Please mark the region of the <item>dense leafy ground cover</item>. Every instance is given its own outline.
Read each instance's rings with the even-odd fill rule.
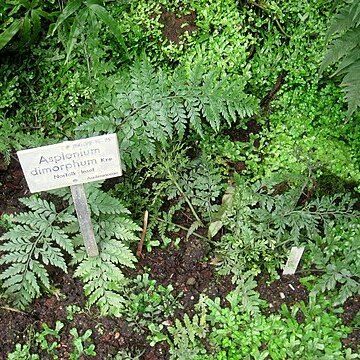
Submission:
[[[134,2],[84,0],[19,2],[1,2],[0,23],[0,184],[0,286],[0,359],[359,359],[360,193],[359,37],[360,9],[357,1],[335,2],[327,0],[289,1],[170,1],[166,0]],[[86,186],[100,256],[87,258],[68,189],[30,195],[14,150],[107,133],[118,134],[124,177]],[[306,248],[296,274],[282,276],[282,270],[293,246]]]

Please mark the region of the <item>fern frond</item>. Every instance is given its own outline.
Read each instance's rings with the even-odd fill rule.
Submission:
[[[321,74],[327,66],[339,63],[334,75],[343,75],[344,77],[341,84],[346,92],[346,99],[348,103],[348,113],[350,117],[360,106],[360,95],[359,97],[360,81],[359,71],[360,63],[360,2],[357,0],[352,0],[339,11],[332,21],[327,33],[327,37],[339,36],[329,44],[320,69]]]
[[[64,251],[71,255],[75,252],[71,241],[64,231],[57,225],[64,221],[72,221],[74,217],[67,215],[58,216],[56,209],[54,204],[35,196],[20,200],[33,211],[21,213],[14,217],[15,224],[8,232],[3,235],[0,250],[2,253],[0,263],[7,265],[0,275],[0,280],[3,280],[2,287],[15,305],[24,308],[36,297],[40,295],[41,288],[50,289],[50,282],[48,273],[45,265],[52,265],[66,272],[67,268],[63,252]]]
[[[114,133],[116,130],[116,123],[114,118],[106,116],[96,116],[86,121],[77,127],[77,131],[78,131],[80,135],[84,133],[88,133],[88,129],[91,129],[92,133],[94,136],[106,133]]]
[[[345,88],[346,96],[345,96],[348,103],[348,110],[349,114],[354,113],[360,105],[360,58],[349,67],[346,75],[345,75],[341,84]]]
[[[350,6],[345,6],[334,16],[332,20],[326,33],[326,38],[328,39],[333,35],[337,33],[342,33],[346,31],[352,27],[353,25],[353,20],[351,16],[350,15]]]
[[[48,215],[56,213],[55,205],[47,201],[42,199],[35,195],[27,198],[21,198],[19,201],[21,202],[32,210],[41,213],[45,213],[43,214]]]
[[[87,258],[79,265],[75,272],[75,276],[81,277],[85,283],[84,287],[85,293],[89,298],[89,304],[95,304],[99,306],[100,310],[103,315],[111,314],[117,316],[120,314],[121,304],[125,301],[121,293],[129,282],[124,276],[120,269],[116,265],[110,261],[103,260],[102,256],[96,258]]]
[[[350,10],[350,14],[349,14],[352,21],[355,26],[359,26],[360,24],[360,5],[359,1],[354,0],[351,5]]]
[[[174,345],[177,346],[184,345],[187,347],[191,344],[195,345],[199,340],[205,337],[207,332],[208,326],[205,318],[205,314],[200,315],[196,314],[190,319],[189,315],[184,313],[183,322],[178,319],[175,320],[175,325],[168,328],[169,333],[173,336]]]
[[[32,227],[41,228],[45,228],[48,224],[48,219],[46,215],[41,213],[35,212],[31,212],[27,213],[22,213],[16,216],[17,223],[18,222],[22,224],[32,225]],[[54,213],[51,213],[50,216],[55,216]]]
[[[137,259],[129,248],[120,241],[115,239],[105,239],[100,242],[100,256],[95,258],[88,258],[79,254],[77,257],[82,259],[75,272],[75,276],[80,277],[85,284],[84,286],[85,292],[89,299],[89,304],[95,304],[99,307],[102,314],[110,314],[115,316],[119,315],[120,306],[123,301],[123,294],[128,283],[119,266],[133,267]]]
[[[306,241],[311,241],[320,235],[321,231],[328,226],[334,218],[358,217],[358,213],[352,209],[353,201],[347,196],[334,196],[330,197],[324,196],[308,202],[302,206],[298,205],[299,197],[302,192],[302,185],[287,189],[281,193],[276,193],[270,185],[264,186],[261,182],[250,185],[240,182],[232,198],[230,206],[226,205],[219,213],[222,213],[221,220],[227,231],[217,246],[219,255],[223,260],[219,267],[221,274],[234,274],[233,281],[237,281],[238,277],[251,265],[253,270],[260,265],[270,264],[269,269],[279,266],[286,254],[285,250],[292,246],[297,246]]]
[[[321,66],[320,71],[321,72],[327,67],[335,63],[341,59],[347,54],[351,55],[351,50],[357,47],[360,43],[359,37],[360,33],[360,29],[352,29],[339,38],[334,40],[328,47],[326,54],[324,58]]]
[[[47,243],[44,243],[42,247],[40,248],[36,248],[34,252],[34,258],[37,259],[41,258],[43,264],[47,265],[50,264],[57,267],[61,269],[65,272],[67,272],[67,266],[63,257],[62,253],[60,249],[56,247],[54,247]]]
[[[351,296],[355,294],[360,294],[359,278],[360,274],[359,260],[360,260],[359,244],[360,228],[360,217],[354,221],[338,221],[333,223],[325,229],[325,233],[323,237],[317,237],[315,243],[308,244],[311,256],[311,266],[315,265],[317,269],[321,270],[321,275],[316,279],[315,284],[312,290],[312,295],[329,290],[333,291],[335,290],[339,292],[334,301],[334,305],[342,304]]]
[[[20,241],[25,241],[28,245],[28,240],[32,239],[33,237],[38,235],[38,231],[27,225],[14,225],[9,231],[2,236],[2,239],[9,240],[11,240],[11,242],[6,242],[1,245],[3,247],[5,251],[9,249],[8,251],[16,250],[16,247]],[[11,247],[15,246],[15,248]]]
[[[134,233],[142,230],[139,226],[129,219],[112,216],[114,217],[107,217],[106,220],[101,220],[95,225],[96,231],[99,234],[100,238],[106,238],[110,236],[115,238],[119,240],[125,241],[128,243],[132,243],[137,241],[137,237]]]
[[[354,70],[349,68],[351,65],[355,65],[360,62],[360,46],[355,47],[350,53],[343,57],[336,70],[333,75],[345,75],[349,72],[350,73],[354,73]]]
[[[107,214],[129,214],[129,210],[124,207],[120,200],[109,195],[101,190],[94,188],[93,187],[88,198],[88,203],[91,210],[97,217],[100,213]]]
[[[45,289],[50,290],[50,279],[46,266],[51,265],[67,272],[67,265],[63,254],[68,254],[73,257],[73,261],[77,266],[75,274],[85,282],[85,291],[89,298],[90,304],[97,304],[103,314],[119,315],[119,305],[123,300],[122,294],[125,290],[128,281],[121,271],[121,267],[133,267],[137,260],[129,246],[140,239],[134,234],[142,229],[127,217],[129,212],[118,199],[101,190],[101,183],[92,183],[87,186],[88,199],[94,223],[94,231],[99,243],[100,256],[93,258],[87,258],[82,238],[79,233],[79,228],[68,191],[61,191],[51,192],[69,201],[70,205],[61,212],[57,212],[54,204],[36,196],[32,196],[21,201],[32,210],[14,217],[14,226],[1,238],[0,249],[1,255],[0,264],[5,265],[0,277],[2,287],[15,305],[24,308]]]
[[[127,267],[134,268],[137,260],[133,253],[127,246],[116,240],[112,239],[113,240],[109,240],[103,245],[102,250],[101,258],[105,261],[109,262],[111,261],[116,264]]]
[[[123,295],[125,292],[128,281],[123,274],[121,268],[123,267],[134,268],[137,259],[128,245],[139,241],[136,232],[141,231],[141,228],[128,218],[129,211],[124,207],[118,199],[104,192],[97,186],[94,187],[90,185],[87,188],[89,205],[91,210],[94,226],[94,232],[99,245],[100,255],[92,259],[87,257],[82,244],[75,254],[74,261],[76,264],[75,276],[81,278],[84,283],[85,292],[88,297],[89,304],[98,306],[103,315],[109,315],[120,316],[120,311],[121,305],[124,300]]]
[[[162,70],[156,71],[148,60],[137,60],[130,68],[123,72],[114,76],[107,88],[100,90],[104,93],[99,97],[99,106],[106,115],[92,119],[77,128],[80,132],[87,131],[88,134],[113,132],[115,124],[124,161],[127,166],[134,166],[143,158],[149,158],[154,156],[158,145],[166,145],[171,138],[177,137],[182,140],[186,129],[190,129],[198,135],[203,136],[205,126],[209,126],[217,133],[224,124],[230,124],[237,120],[253,114],[258,106],[256,99],[244,93],[242,82],[226,78],[218,80],[213,73],[204,73],[204,69],[200,63],[188,72],[179,67],[171,76]]]

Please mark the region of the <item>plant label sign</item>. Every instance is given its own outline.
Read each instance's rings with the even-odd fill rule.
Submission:
[[[101,180],[122,175],[121,169],[118,143],[116,133],[72,141],[68,141],[57,144],[19,151],[17,153],[25,177],[29,188],[32,193]]]
[[[17,153],[25,177],[28,185],[31,192],[36,192],[50,190],[70,186],[73,200],[85,246],[88,256],[95,256],[99,255],[97,244],[95,238],[83,183],[91,182],[119,176],[122,176],[118,143],[116,134],[110,134],[106,135],[71,141],[67,141],[62,143],[19,151]]]
[[[283,275],[291,275],[295,274],[297,268],[304,251],[304,247],[292,247],[287,262],[283,271]]]

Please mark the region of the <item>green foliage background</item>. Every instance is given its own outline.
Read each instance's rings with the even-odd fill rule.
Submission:
[[[245,356],[256,359],[306,358],[357,358],[356,354],[342,347],[341,341],[355,326],[344,327],[336,313],[348,298],[359,295],[359,198],[360,186],[359,5],[358,1],[311,0],[307,1],[205,0],[114,1],[86,0],[52,1],[0,0],[0,156],[5,165],[11,162],[15,150],[110,132],[117,132],[125,171],[124,181],[106,191],[98,184],[88,188],[89,200],[101,257],[89,260],[82,246],[69,194],[61,189],[46,199],[31,197],[21,200],[30,210],[0,221],[7,232],[0,239],[1,297],[21,308],[28,308],[34,298],[53,291],[48,265],[67,271],[70,267],[83,282],[89,305],[97,305],[101,314],[122,317],[148,335],[149,344],[168,342],[170,359],[239,359]],[[171,286],[159,286],[146,274],[134,280],[126,276],[126,268],[136,268],[135,252],[145,209],[151,213],[145,241],[146,250],[190,240],[196,237],[207,244],[219,275],[231,275],[236,290],[226,296],[229,307],[202,294],[195,312],[175,319],[181,301]],[[302,270],[313,271],[305,280],[310,292],[309,304],[297,304],[291,309],[283,307],[277,315],[264,316],[265,302],[258,297],[254,275],[266,273],[276,278],[292,245],[306,245]],[[170,19],[177,21],[179,33],[174,43],[166,35]],[[188,228],[176,222],[180,213],[191,214]],[[18,345],[14,356],[29,355],[30,347]],[[180,229],[187,231],[183,239],[170,237]],[[171,325],[164,325],[164,314],[175,317]],[[304,317],[303,323],[293,320],[300,311]]]

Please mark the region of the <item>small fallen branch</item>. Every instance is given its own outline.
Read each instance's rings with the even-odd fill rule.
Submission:
[[[23,314],[25,315],[29,314],[25,312],[18,309],[5,306],[0,306],[1,309],[8,311],[10,311]]]
[[[140,242],[139,242],[136,254],[137,256],[138,257],[142,257],[143,259],[144,255],[142,253],[144,242],[145,239],[148,222],[148,216],[149,214],[147,210],[146,210],[144,214],[143,229],[141,236]]]

